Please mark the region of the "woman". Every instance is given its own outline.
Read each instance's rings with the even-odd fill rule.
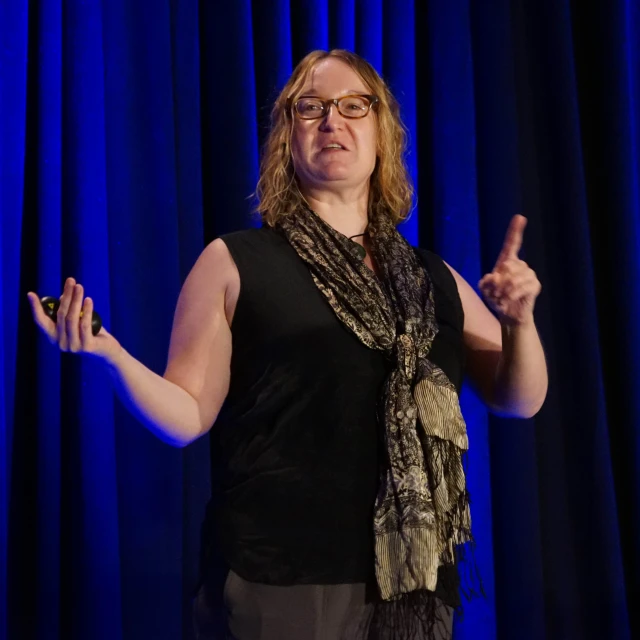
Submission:
[[[494,316],[464,279],[432,253],[411,248],[394,228],[410,211],[412,194],[403,160],[404,136],[395,99],[372,67],[353,53],[313,51],[300,62],[275,104],[257,191],[264,227],[226,235],[205,248],[183,286],[177,306],[166,371],[160,378],[135,359],[104,329],[94,338],[90,325],[93,304],[73,278],[66,281],[55,326],[44,314],[34,293],[28,294],[37,324],[61,350],[96,354],[109,366],[119,396],[148,428],[170,444],[183,447],[211,430],[220,481],[203,530],[203,585],[194,605],[199,638],[215,637],[211,628],[217,614],[213,572],[214,554],[220,552],[228,568],[222,594],[229,637],[245,640],[327,638],[451,638],[453,608],[459,605],[455,550],[471,539],[468,499],[461,462],[468,441],[458,402],[464,358],[467,373],[490,410],[526,418],[537,413],[546,396],[547,371],[532,312],[541,287],[533,271],[517,257],[526,220],[515,216],[494,270],[480,281],[480,289]]]

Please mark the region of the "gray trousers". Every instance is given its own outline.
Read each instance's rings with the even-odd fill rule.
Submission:
[[[203,586],[194,601],[194,622],[197,640],[365,640],[374,605],[367,596],[367,589],[365,583],[330,585],[311,585],[273,586],[246,581],[231,570],[227,575],[222,594],[223,604],[212,602]],[[441,616],[444,622],[436,637],[440,640],[452,640],[453,609],[442,603]]]

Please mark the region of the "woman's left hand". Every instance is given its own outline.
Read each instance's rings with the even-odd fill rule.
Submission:
[[[516,215],[511,221],[505,239],[503,247],[492,272],[484,276],[479,283],[479,288],[487,305],[497,313],[500,321],[503,325],[521,325],[533,323],[533,312],[536,300],[541,290],[541,284],[533,270],[523,261],[518,256],[522,244],[524,230],[528,221],[523,215]]]

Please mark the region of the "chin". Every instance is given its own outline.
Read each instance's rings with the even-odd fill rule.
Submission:
[[[351,182],[354,181],[354,176],[348,172],[344,171],[327,171],[322,174],[322,179],[328,181],[347,181]]]
[[[339,180],[343,180],[355,183],[361,182],[366,179],[366,176],[356,175],[353,170],[353,167],[349,167],[335,164],[336,165],[322,167],[320,171],[316,174],[323,180],[330,180],[334,181]]]

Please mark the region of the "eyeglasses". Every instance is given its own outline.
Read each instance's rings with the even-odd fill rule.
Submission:
[[[325,117],[328,112],[331,105],[335,105],[342,116],[349,118],[361,118],[366,116],[374,105],[379,102],[378,96],[370,95],[355,95],[355,94],[327,100],[316,97],[303,97],[299,99],[293,104],[293,108],[296,114],[302,119],[315,119]]]

